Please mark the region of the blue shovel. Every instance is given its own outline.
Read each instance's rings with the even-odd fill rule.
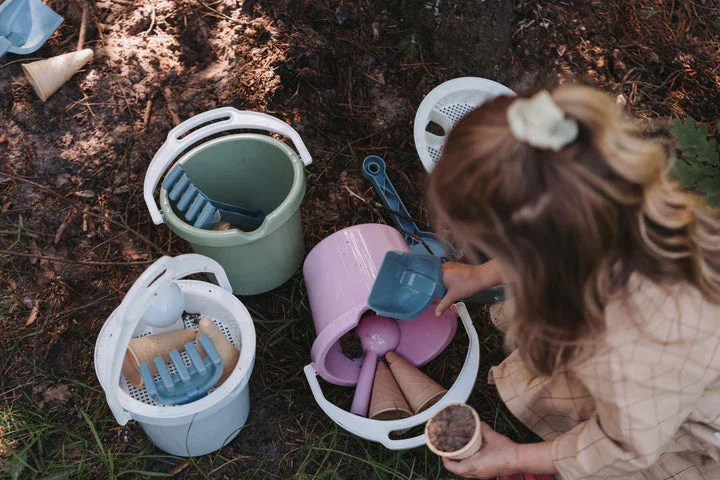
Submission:
[[[386,173],[386,164],[381,157],[373,155],[365,158],[362,167],[362,175],[370,181],[379,197],[390,212],[391,217],[396,226],[403,236],[411,251],[419,253],[429,253],[447,259],[458,257],[457,253],[451,245],[432,232],[421,231],[414,222]]]
[[[447,289],[442,281],[443,275],[441,259],[437,256],[407,252],[390,251],[386,253],[377,275],[367,302],[368,306],[380,316],[403,320],[409,320],[415,318],[427,310],[434,300],[445,296]],[[475,303],[494,304],[504,299],[504,290],[498,286],[481,291],[463,300]]]
[[[0,58],[7,52],[18,54],[26,54],[34,52],[40,48],[51,34],[57,29],[64,19],[59,15],[39,0],[5,0],[0,6]]]

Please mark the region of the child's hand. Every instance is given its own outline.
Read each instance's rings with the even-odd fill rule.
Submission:
[[[471,265],[454,262],[447,262],[443,264],[443,281],[447,289],[446,295],[438,302],[435,312],[439,317],[447,308],[458,300],[472,295],[484,289],[500,284],[501,282],[496,260],[491,260],[483,265]]]
[[[486,423],[481,422],[481,432],[483,439],[483,443],[479,451],[467,458],[459,461],[450,460],[446,458],[442,459],[446,470],[461,476],[471,478],[489,478],[517,473],[518,455],[518,444],[506,437],[496,432]]]

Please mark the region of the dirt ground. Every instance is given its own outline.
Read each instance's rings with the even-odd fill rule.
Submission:
[[[425,0],[102,0],[90,1],[85,46],[94,50],[94,59],[44,103],[39,100],[21,71],[21,63],[61,54],[76,49],[84,1],[47,1],[66,21],[39,51],[24,57],[8,54],[0,60],[0,309],[0,349],[0,395],[6,410],[15,405],[58,412],[54,419],[69,430],[82,428],[81,412],[90,412],[103,444],[112,452],[131,452],[144,439],[139,427],[117,427],[106,408],[93,368],[93,346],[100,328],[140,273],[159,255],[190,252],[187,243],[151,221],[141,193],[146,168],[173,125],[220,105],[265,112],[287,121],[299,132],[313,156],[302,212],[307,250],[336,230],[363,222],[390,223],[359,168],[368,153],[384,156],[394,184],[414,218],[427,218],[422,192],[425,174],[415,152],[412,135],[414,113],[426,93],[447,79],[468,75],[493,79],[518,91],[573,81],[600,86],[639,116],[661,125],[671,115],[709,122],[720,120],[720,8],[714,0],[570,1],[566,2]],[[258,321],[258,354],[250,386],[253,404],[248,426],[221,454],[230,461],[209,478],[233,478],[254,468],[287,479],[300,469],[297,455],[309,435],[331,423],[317,407],[302,374],[315,336],[300,273],[286,285],[264,296],[242,298]],[[197,471],[178,459],[146,460],[141,467],[192,479]],[[0,445],[0,457],[8,461],[8,448],[21,448],[23,442],[6,438]],[[370,470],[342,470],[337,478],[368,478]],[[430,367],[442,371],[442,362]],[[497,347],[497,338],[486,349]]]

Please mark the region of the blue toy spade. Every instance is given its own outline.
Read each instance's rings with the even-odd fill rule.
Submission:
[[[0,6],[0,58],[7,52],[19,54],[27,54],[38,50],[52,33],[57,29],[64,19],[59,15],[39,0],[5,0]]]
[[[390,212],[391,218],[403,236],[412,252],[423,253],[429,253],[445,259],[451,259],[457,257],[457,253],[451,245],[432,232],[421,231],[411,217],[386,173],[386,164],[381,157],[373,155],[365,158],[362,167],[362,175],[370,181],[379,197]]]
[[[390,251],[385,255],[367,302],[368,306],[379,315],[396,319],[407,320],[415,318],[424,312],[435,299],[441,298],[447,293],[447,289],[443,283],[442,261],[439,257],[431,255],[414,253]],[[499,286],[481,291],[463,301],[488,304],[494,304],[504,299],[503,289]]]
[[[251,210],[238,206],[217,201],[211,199],[194,184],[180,165],[175,165],[162,183],[162,187],[168,191],[168,197],[172,200],[177,201],[176,205],[177,209],[185,213],[185,217],[188,222],[193,222],[193,226],[202,229],[213,229],[221,220],[237,226],[246,231],[252,231],[258,229],[266,219],[266,214],[259,209]]]

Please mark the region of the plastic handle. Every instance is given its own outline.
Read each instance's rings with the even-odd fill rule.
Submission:
[[[410,215],[386,173],[386,165],[383,159],[378,156],[367,156],[363,162],[362,169],[363,176],[370,181],[384,204],[391,210],[390,214],[397,227],[403,231],[419,237],[420,231],[414,222],[408,219]],[[419,243],[417,239],[404,233],[402,234],[408,244],[412,246]],[[399,215],[393,212],[397,212],[401,215]]]
[[[456,303],[455,307],[468,334],[469,344],[465,362],[456,381],[440,401],[425,411],[404,419],[388,421],[373,420],[355,415],[339,407],[327,400],[322,391],[312,364],[306,365],[304,371],[314,397],[322,410],[334,421],[344,429],[360,437],[381,443],[386,447],[393,450],[400,450],[414,448],[425,444],[425,434],[406,439],[394,440],[389,437],[391,432],[408,429],[422,424],[444,406],[450,403],[463,403],[467,401],[474,387],[479,367],[479,339],[466,307],[463,303]]]
[[[214,273],[220,287],[232,293],[232,288],[227,276],[220,264],[210,258],[197,254],[186,254],[175,257],[163,256],[147,268],[129,290],[123,299],[115,314],[111,316],[109,322],[115,322],[110,328],[113,333],[109,337],[105,347],[109,361],[104,363],[99,374],[99,379],[106,394],[107,402],[118,423],[124,426],[131,418],[120,404],[117,393],[119,379],[126,350],[133,333],[152,296],[161,288],[173,281],[195,273]]]
[[[280,134],[290,139],[297,150],[302,161],[305,166],[311,165],[312,161],[310,154],[300,136],[291,126],[273,116],[259,112],[241,111],[231,107],[224,107],[205,112],[190,118],[174,128],[170,131],[165,142],[160,148],[149,165],[144,182],[144,198],[152,219],[155,224],[163,223],[163,217],[154,198],[154,191],[164,173],[183,151],[197,142],[211,135],[229,130],[244,129],[252,129],[268,131]]]
[[[484,304],[489,306],[504,300],[505,299],[504,286],[498,285],[481,291],[476,293],[469,297],[462,300],[470,303],[479,303]]]
[[[369,405],[375,372],[378,360],[378,355],[374,351],[370,350],[365,353],[358,378],[350,411],[354,414],[358,415],[367,416]]]

